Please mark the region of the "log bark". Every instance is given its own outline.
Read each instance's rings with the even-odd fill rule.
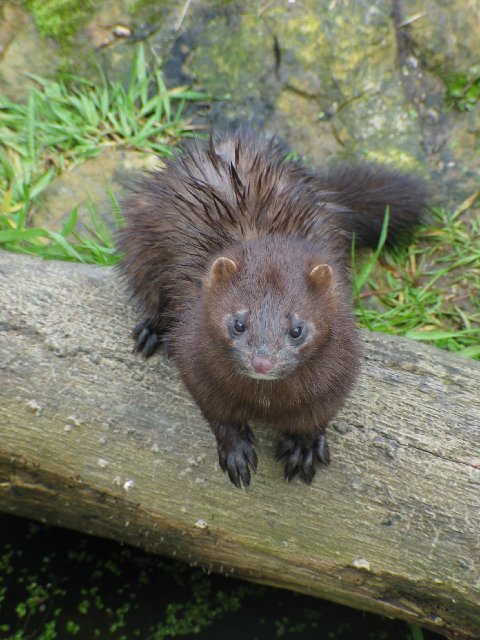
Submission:
[[[125,542],[221,572],[314,595],[373,612],[412,621],[455,638],[480,638],[480,365],[424,345],[386,335],[363,332],[364,367],[356,389],[330,429],[331,466],[319,472],[311,488],[298,482],[284,483],[282,465],[274,461],[275,432],[267,425],[257,425],[259,468],[249,491],[235,489],[218,468],[214,438],[180,381],[174,366],[161,355],[145,361],[132,354],[130,332],[136,316],[113,269],[53,262],[0,251],[0,509]]]

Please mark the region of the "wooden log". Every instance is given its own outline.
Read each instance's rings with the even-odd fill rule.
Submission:
[[[146,361],[132,354],[130,331],[136,316],[113,269],[53,262],[0,251],[0,509],[128,543],[249,580],[285,587],[378,613],[412,621],[455,638],[480,638],[480,364],[408,340],[364,332],[364,366],[357,388],[330,428],[331,466],[319,471],[311,488],[298,482],[284,483],[282,465],[274,461],[275,430],[266,425],[257,425],[259,468],[249,490],[237,490],[219,470],[214,439],[180,381],[174,366],[161,355]]]

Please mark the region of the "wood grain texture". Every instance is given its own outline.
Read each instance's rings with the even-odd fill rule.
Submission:
[[[269,425],[257,425],[259,468],[249,491],[236,490],[218,468],[214,439],[169,361],[161,355],[145,361],[132,354],[130,331],[136,318],[113,269],[51,262],[0,251],[0,509],[125,542],[218,571],[327,598],[348,605],[412,621],[457,638],[480,639],[480,364],[407,340],[363,332],[364,367],[356,389],[330,429],[331,466],[320,471],[312,487],[283,481],[283,466],[274,461],[275,433]]]

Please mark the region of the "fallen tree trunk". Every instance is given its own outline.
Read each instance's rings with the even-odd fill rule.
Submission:
[[[479,506],[480,472],[480,365],[410,341],[364,332],[365,362],[359,385],[329,431],[333,464],[319,472],[313,486],[283,482],[283,467],[274,461],[274,430],[266,425],[257,427],[259,469],[248,492],[235,489],[218,469],[214,438],[181,384],[175,368],[162,355],[145,361],[131,354],[130,328],[135,318],[112,269],[53,262],[0,252],[0,509],[125,542],[246,579],[293,589],[359,608],[415,622],[453,637],[474,639],[480,636],[480,529]]]

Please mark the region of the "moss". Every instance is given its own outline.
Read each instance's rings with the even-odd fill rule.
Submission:
[[[261,82],[255,82],[252,78],[258,79],[262,77],[266,69],[265,57],[269,55],[270,46],[266,46],[266,38],[271,43],[271,37],[262,31],[259,19],[253,15],[244,15],[233,24],[225,17],[220,16],[210,22],[204,37],[195,52],[192,69],[194,75],[200,77],[208,93],[216,97],[225,96],[226,93],[234,93],[237,101],[246,97],[251,98],[261,95]]]
[[[172,4],[170,0],[128,0],[126,6],[128,13],[135,16],[141,11],[145,9],[150,9],[156,13],[163,7],[166,10],[171,8]],[[181,9],[181,5],[177,5],[179,6],[179,12]]]
[[[450,71],[444,71],[439,73],[446,87],[445,99],[445,103],[448,108],[453,108],[462,111],[471,111],[480,99],[480,66],[476,65],[470,69],[467,73]]]
[[[95,0],[84,0],[80,3],[76,0],[26,0],[25,5],[33,14],[38,29],[42,36],[55,38],[61,42],[65,42],[80,28],[84,25],[93,11],[96,5]]]

